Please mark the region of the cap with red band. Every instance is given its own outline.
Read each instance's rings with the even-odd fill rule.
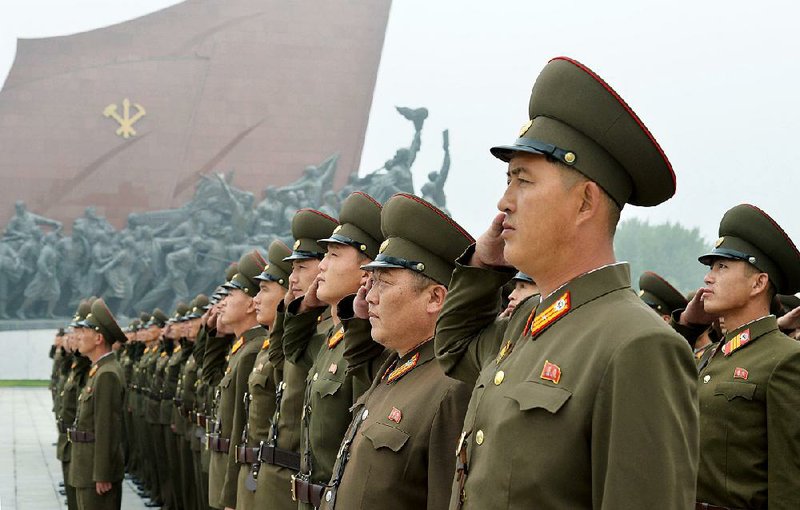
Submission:
[[[602,187],[621,208],[626,203],[642,206],[658,205],[673,196],[676,188],[675,177],[669,160],[649,130],[623,99],[601,78],[587,67],[574,60],[564,57],[559,57],[550,61],[541,72],[533,87],[529,104],[529,119],[513,144],[493,147],[491,153],[506,163],[518,152],[548,155],[580,172]]]

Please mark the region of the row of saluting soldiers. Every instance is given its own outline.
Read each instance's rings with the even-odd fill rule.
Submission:
[[[655,206],[675,194],[674,173],[663,151],[635,113],[600,77],[574,60],[558,57],[547,64],[533,88],[528,121],[513,144],[491,148],[494,155],[508,163],[508,185],[490,227],[477,241],[444,212],[414,195],[398,194],[382,205],[363,192],[352,193],[343,203],[337,220],[311,208],[297,211],[292,222],[293,248],[273,241],[266,260],[256,251],[244,254],[209,299],[202,295],[169,316],[158,310],[143,315],[123,332],[101,299],[83,301],[61,344],[74,354],[56,356],[54,394],[60,448],[70,509],[119,508],[125,469],[154,506],[176,509],[280,509],[641,508],[688,509],[797,508],[800,503],[800,345],[796,341],[800,311],[792,294],[800,289],[800,254],[785,232],[762,210],[742,203],[724,215],[715,247],[698,260],[710,267],[702,286],[689,300],[652,272],[640,277],[640,297],[632,292],[628,265],[613,260],[613,233],[623,204]]]

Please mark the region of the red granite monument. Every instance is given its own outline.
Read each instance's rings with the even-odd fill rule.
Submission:
[[[235,185],[259,196],[267,185],[285,185],[301,176],[304,168],[339,152],[336,185],[342,185],[359,164],[390,7],[390,0],[191,0],[121,24],[69,36],[20,40],[14,64],[0,94],[0,179],[0,226],[12,216],[14,201],[23,199],[32,211],[61,221],[67,226],[92,204],[118,228],[124,226],[128,213],[176,207],[188,201],[200,176],[216,171],[235,171]]]

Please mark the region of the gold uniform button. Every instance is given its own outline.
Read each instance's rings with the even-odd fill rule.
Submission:
[[[484,433],[482,430],[478,430],[476,434],[476,436],[475,440],[478,445],[482,445],[482,444],[484,441]]]
[[[703,379],[704,384],[706,384],[711,380],[711,376],[709,375],[705,375]]]
[[[505,375],[504,371],[501,370],[495,373],[494,382],[495,385],[499,385],[503,382]]]

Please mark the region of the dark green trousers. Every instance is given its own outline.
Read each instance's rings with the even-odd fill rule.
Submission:
[[[77,504],[78,510],[119,510],[121,506],[122,487],[120,482],[114,482],[112,486],[111,490],[101,496],[97,494],[95,487],[81,488],[76,488],[77,498]]]

